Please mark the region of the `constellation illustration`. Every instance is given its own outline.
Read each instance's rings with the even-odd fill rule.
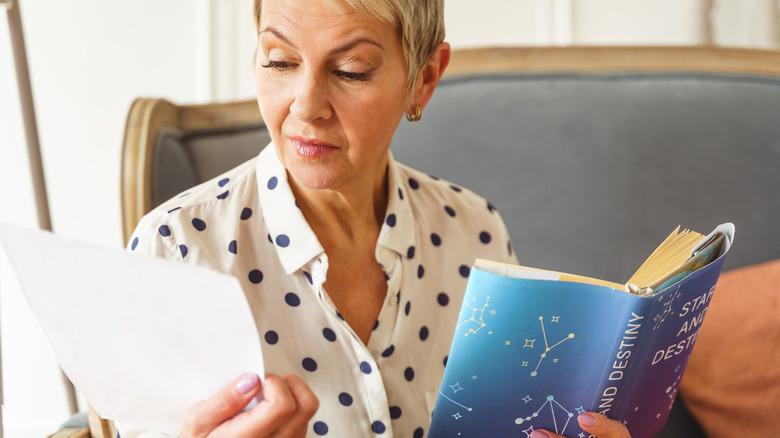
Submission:
[[[673,313],[672,306],[675,300],[681,296],[680,290],[680,286],[678,285],[674,293],[670,294],[668,301],[664,302],[664,307],[662,313],[656,314],[653,320],[655,324],[652,330],[657,330],[663,323],[669,315]],[[663,296],[659,296],[659,301],[663,301]]]
[[[445,394],[440,390],[439,394],[446,399],[456,405],[470,412],[472,408],[457,402]],[[452,385],[448,385],[452,390],[452,394],[454,394],[465,389],[460,386],[460,382],[459,381]],[[455,414],[455,421],[462,417],[459,412]],[[473,378],[476,376],[472,376],[472,379],[477,380]]]
[[[574,338],[574,333],[569,333],[567,336],[551,346],[549,345],[544,324],[544,319],[541,315],[538,319],[539,319],[541,325],[544,343],[545,347],[545,351],[541,354],[535,369],[529,374],[533,377],[537,376],[539,368],[542,362],[551,350],[567,340]],[[529,348],[533,349],[536,339],[529,339],[525,338],[525,345],[521,348]],[[552,316],[552,322],[559,323],[559,316]],[[524,361],[522,366],[527,366],[527,362]],[[557,363],[557,359],[553,361]]]
[[[459,329],[463,325],[467,323],[473,323],[477,324],[476,329],[470,328],[465,334],[466,337],[471,333],[476,333],[482,328],[486,326],[486,324],[483,319],[484,313],[487,307],[489,302],[490,296],[487,296],[484,305],[480,308],[474,307],[468,303],[463,304],[468,307],[472,310],[472,315],[467,319],[459,323],[457,327]],[[495,314],[494,309],[489,313]]]
[[[548,405],[554,428],[556,433],[563,434],[572,418],[574,417],[574,413],[569,411],[562,405],[556,401],[553,395],[548,395],[545,402],[534,412],[525,418],[521,417],[514,420],[516,424],[521,425],[525,422],[529,422],[540,416],[540,412]],[[533,424],[529,428],[522,431],[526,434],[526,438],[530,437],[531,433],[534,429]],[[522,399],[526,404],[533,400],[529,395]],[[581,407],[576,409],[579,414],[585,411]],[[563,424],[559,427],[559,422]]]

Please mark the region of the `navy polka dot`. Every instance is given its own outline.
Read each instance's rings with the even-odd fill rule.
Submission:
[[[512,255],[513,251],[512,245],[510,240],[507,243],[507,247],[509,255]]]
[[[294,292],[290,292],[285,295],[285,302],[289,305],[293,307],[297,307],[300,303],[300,299]]]
[[[420,280],[424,275],[425,270],[424,268],[421,264],[420,266],[419,264],[417,272],[417,276]]]
[[[186,257],[188,253],[188,249],[186,245],[182,244],[178,246],[180,247],[179,248],[183,259],[184,258]]]
[[[448,356],[446,356],[443,360],[443,365],[446,367],[448,360]]]
[[[312,285],[313,285],[313,280],[311,274],[305,271],[303,271],[303,273],[308,282]]]
[[[206,223],[202,220],[198,218],[193,218],[191,222],[194,228],[199,231],[202,231],[206,229]]]
[[[486,231],[482,231],[484,232],[481,232],[479,237],[481,242],[485,244],[488,244],[491,240],[491,235]]]
[[[370,374],[372,370],[371,365],[367,362],[364,361],[360,363],[360,370],[365,374]]]
[[[394,345],[391,345],[381,353],[381,356],[386,358],[392,355],[395,349]]]
[[[230,242],[228,247],[228,251],[233,254],[237,254],[237,242],[238,241],[234,240]]]
[[[251,208],[245,207],[242,211],[240,217],[241,220],[245,220],[249,219],[252,215],[252,213],[253,213]]]
[[[284,248],[288,247],[290,243],[290,240],[288,236],[284,234],[282,234],[276,237],[276,244],[281,247]]]
[[[272,330],[270,330],[265,333],[264,338],[267,343],[271,345],[275,345],[278,341],[279,338],[277,333]]]
[[[413,438],[423,438],[424,432],[423,428],[421,426],[414,431]]]
[[[441,245],[442,241],[441,237],[437,234],[436,233],[432,233],[430,237],[432,242],[434,246],[437,246]]]
[[[317,364],[315,360],[311,358],[307,357],[302,360],[302,364],[303,368],[307,371],[312,372],[316,371],[317,367]]]
[[[408,182],[410,187],[415,190],[419,189],[420,186],[418,181],[417,180],[413,178],[409,178]]]
[[[492,213],[496,211],[495,205],[494,207],[490,202],[487,202],[487,207],[489,211],[490,212]]]
[[[394,227],[396,224],[396,218],[395,214],[390,214],[387,218],[386,220],[386,224],[391,227]]]
[[[428,176],[434,180],[440,180],[440,178],[434,175],[428,174]]]
[[[428,338],[429,334],[429,329],[426,327],[428,326],[424,326],[420,328],[419,336],[422,341],[424,341]]]
[[[181,209],[180,205],[179,207],[176,207],[170,210],[169,209],[167,213],[169,213],[169,214],[180,209]]]
[[[377,329],[379,325],[379,320],[376,320],[372,330],[374,331],[377,330]]]
[[[402,200],[404,199],[403,191],[402,191],[400,187],[399,186],[398,191],[399,199]]]
[[[459,268],[459,271],[460,275],[467,278],[468,277],[470,273],[470,269],[469,267],[465,265],[461,265]]]
[[[182,194],[178,197],[181,198],[188,196],[190,193],[190,192],[186,192]]]
[[[274,176],[268,180],[268,181],[267,185],[268,189],[272,190],[276,188],[278,184],[278,178]]]
[[[267,240],[271,243],[273,244],[273,241],[271,236],[270,233],[267,236]]]
[[[228,197],[229,193],[229,191],[225,191],[225,192],[217,196],[217,199],[226,199]]]
[[[463,190],[459,187],[454,185],[450,185],[450,188],[456,192],[460,192]]]
[[[372,424],[371,428],[374,433],[380,434],[384,433],[386,429],[385,425],[382,422],[378,421],[374,421]]]
[[[449,216],[454,217],[456,216],[456,212],[455,211],[452,207],[448,206],[445,206],[444,208],[446,212]]]
[[[161,236],[166,237],[170,236],[171,233],[169,228],[168,225],[161,225],[158,229],[159,232]]]
[[[318,435],[322,436],[327,434],[329,430],[327,424],[321,421],[318,421],[314,423],[313,428],[314,432]]]
[[[409,367],[407,367],[404,372],[404,376],[407,381],[412,381],[414,378],[415,373],[414,372],[413,368]]]
[[[338,398],[340,403],[344,406],[351,406],[353,402],[353,397],[349,394],[345,392],[343,392],[339,394]]]
[[[437,298],[438,303],[442,306],[446,306],[449,302],[449,298],[447,294],[443,292],[440,292]]]
[[[410,312],[411,302],[409,301],[408,300],[405,306],[405,315],[407,315],[408,316]]]
[[[407,258],[411,259],[414,257],[415,253],[415,248],[414,246],[410,246],[407,251]]]
[[[344,321],[344,317],[339,313],[341,312],[336,311],[336,316],[342,320],[343,321]]]
[[[329,341],[334,342],[336,339],[336,335],[334,331],[332,329],[328,328],[324,328],[322,332],[324,337]]]
[[[229,178],[224,178],[218,182],[218,184],[220,187],[224,187],[229,181]]]
[[[391,419],[397,419],[401,417],[402,413],[402,411],[400,407],[396,406],[391,406],[389,409]]]
[[[251,271],[248,275],[248,277],[251,283],[255,284],[259,284],[263,279],[263,273],[259,270],[256,269]]]
[[[139,238],[137,237],[135,237],[132,242],[131,246],[131,250],[135,250],[139,242]]]

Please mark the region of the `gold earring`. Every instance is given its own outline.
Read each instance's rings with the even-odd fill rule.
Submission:
[[[422,109],[420,105],[419,104],[415,104],[413,108],[413,113],[411,112],[407,112],[405,113],[406,117],[407,120],[411,122],[416,122],[420,120],[422,115]]]

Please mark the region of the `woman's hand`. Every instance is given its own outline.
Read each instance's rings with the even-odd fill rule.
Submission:
[[[624,424],[606,417],[597,413],[589,412],[578,415],[578,420],[580,427],[591,435],[600,438],[630,438],[630,434]],[[564,438],[563,436],[543,430],[535,430],[531,435],[532,438]]]
[[[309,421],[319,406],[318,400],[309,387],[298,377],[291,374],[281,376],[267,374],[262,388],[264,399],[253,409],[241,412],[248,402],[261,391],[260,379],[256,374],[250,373],[242,376],[223,388],[211,398],[198,402],[189,408],[179,430],[180,436],[189,438],[212,437],[277,437],[282,438],[305,437]]]

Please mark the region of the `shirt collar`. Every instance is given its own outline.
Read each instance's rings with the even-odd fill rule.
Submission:
[[[274,145],[271,143],[260,152],[256,166],[259,199],[265,222],[269,231],[269,238],[272,242],[280,260],[287,274],[292,274],[323,253],[323,248],[297,205],[293,192],[288,182],[286,169],[278,158]]]
[[[402,165],[394,160],[391,153],[388,162],[388,203],[384,222],[378,240],[378,246],[384,246],[402,255],[413,254],[416,241],[416,223],[409,197],[410,189],[408,179],[402,171]]]
[[[260,154],[256,165],[259,200],[265,221],[269,231],[269,237],[287,274],[292,274],[324,253],[324,249],[298,207],[287,178],[287,172],[277,155],[272,142]],[[388,248],[404,256],[413,255],[415,244],[416,229],[415,220],[409,199],[409,183],[404,177],[401,167],[390,154],[388,162],[388,203],[384,222],[379,235],[377,245]]]

